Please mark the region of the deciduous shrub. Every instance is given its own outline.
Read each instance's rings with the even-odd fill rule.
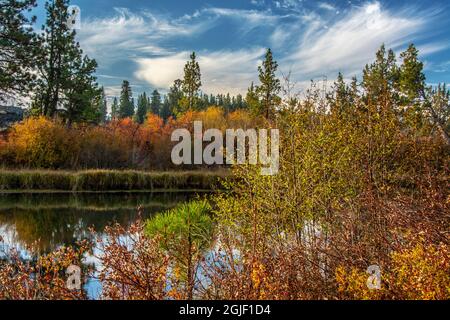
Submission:
[[[18,164],[29,167],[46,168],[62,168],[71,166],[78,153],[78,141],[74,135],[61,124],[55,121],[52,121],[44,117],[39,117],[35,118],[30,118],[21,123],[14,126],[9,137],[10,150],[14,150],[15,160]]]

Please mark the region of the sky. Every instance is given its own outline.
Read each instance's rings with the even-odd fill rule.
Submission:
[[[420,57],[424,63],[428,84],[450,82],[450,2],[446,0],[371,1],[349,0],[205,0],[75,0],[70,3],[79,6],[81,10],[81,29],[77,31],[77,37],[85,53],[98,61],[97,77],[100,84],[104,86],[109,98],[119,95],[122,80],[130,80],[134,94],[157,89],[165,93],[175,79],[182,78],[184,65],[192,51],[196,51],[202,73],[202,91],[209,94],[226,93],[245,94],[251,82],[258,79],[257,67],[262,61],[266,48],[270,47],[279,64],[278,77],[289,75],[299,91],[309,87],[310,80],[333,82],[341,71],[347,80],[355,76],[360,78],[363,67],[374,59],[375,52],[383,43],[398,54],[414,42],[420,51]],[[38,0],[39,5],[36,11],[39,24],[44,21],[43,0]]]

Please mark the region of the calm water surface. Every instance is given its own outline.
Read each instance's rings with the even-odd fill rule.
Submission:
[[[86,193],[74,194],[70,193],[14,194],[0,194],[0,235],[3,239],[3,243],[0,243],[0,255],[15,247],[21,253],[24,258],[28,257],[27,247],[38,242],[39,249],[43,254],[54,250],[63,245],[74,245],[78,240],[90,239],[88,228],[93,227],[101,236],[105,227],[118,222],[123,226],[128,226],[137,220],[138,216],[137,211],[138,206],[142,206],[144,214],[143,218],[149,218],[154,215],[174,207],[197,196],[195,193]],[[101,285],[96,279],[90,279],[85,288],[91,298],[97,298],[101,290]],[[88,256],[85,261],[95,265],[99,262],[93,257]]]

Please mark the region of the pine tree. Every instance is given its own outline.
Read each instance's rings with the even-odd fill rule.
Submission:
[[[327,95],[327,99],[332,113],[340,115],[342,114],[346,114],[351,105],[351,98],[350,89],[345,82],[343,75],[339,71],[337,79],[332,88],[331,93]]]
[[[243,98],[241,94],[238,94],[236,97],[236,104],[235,109],[244,109],[246,107],[244,103]]]
[[[212,105],[216,105],[217,104],[216,97],[212,94],[211,94],[209,99],[209,103]]]
[[[270,119],[274,113],[276,105],[281,101],[278,95],[281,89],[280,80],[276,78],[276,72],[278,67],[278,63],[274,60],[271,49],[269,48],[266,53],[265,58],[263,65],[258,67],[259,75],[259,79],[261,83],[257,88],[256,91],[260,99],[260,110],[259,114],[263,114],[266,118],[266,119]]]
[[[224,105],[224,99],[222,94],[218,94],[216,99],[217,103],[217,105],[223,107]]]
[[[182,101],[184,95],[182,89],[182,84],[183,84],[182,80],[178,79],[176,80],[175,80],[173,85],[170,89],[169,93],[168,94],[168,102],[169,100],[171,114],[176,115],[182,113],[182,108],[180,107],[181,99]]]
[[[261,106],[258,95],[255,88],[253,81],[248,89],[248,91],[246,97],[246,103],[248,107],[248,108],[252,114],[257,115],[259,114],[261,110]]]
[[[31,71],[35,61],[34,57],[37,45],[34,33],[32,27],[23,27],[35,23],[36,17],[27,18],[25,12],[29,11],[36,6],[36,0],[24,0],[20,1],[14,0],[2,0],[0,3],[0,102],[16,96],[28,96],[30,90],[34,84],[35,76]]]
[[[410,104],[416,102],[421,97],[423,97],[425,88],[425,76],[423,72],[424,65],[418,58],[418,51],[412,43],[405,52],[401,53],[400,57],[402,58],[403,62],[400,68],[400,74],[399,85],[402,96],[403,103]]]
[[[101,90],[100,103],[100,123],[102,124],[106,123],[107,119],[107,101],[104,87],[102,86]]]
[[[202,84],[201,81],[201,74],[199,65],[196,59],[196,55],[194,51],[190,57],[190,61],[187,62],[184,69],[184,79],[182,85],[184,96],[181,100],[181,107],[183,112],[189,110],[196,110],[198,103],[198,96],[199,90]]]
[[[367,105],[379,104],[374,107],[388,107],[394,110],[398,104],[399,97],[398,96],[398,88],[399,70],[396,64],[396,58],[394,52],[390,49],[386,55],[386,50],[383,44],[376,54],[376,58],[375,62],[365,67],[363,74],[363,80],[362,84],[365,94],[365,101]]]
[[[170,103],[167,95],[165,96],[164,97],[164,102],[163,102],[160,114],[161,118],[166,122],[171,116],[173,116],[171,112]]]
[[[227,93],[226,97],[225,95],[224,106],[225,110],[228,112],[232,111],[232,101],[231,97],[229,93]]]
[[[399,70],[399,83],[398,85],[400,93],[399,101],[401,109],[400,111],[404,121],[407,126],[415,128],[417,132],[426,127],[426,116],[424,112],[422,100],[425,96],[426,79],[423,70],[424,64],[418,59],[418,51],[412,43],[406,51],[401,53],[402,63]]]
[[[39,37],[40,46],[36,57],[38,69],[38,77],[33,106],[35,112],[52,118],[59,109],[69,125],[75,121],[95,121],[99,115],[92,112],[93,104],[101,93],[96,82],[95,73],[97,65],[96,61],[84,56],[79,44],[75,39],[76,34],[74,30],[70,30],[67,24],[68,16],[68,0],[55,0],[46,3],[47,19],[43,31]]]
[[[201,105],[202,103],[202,108],[200,109],[205,109],[209,107],[210,106],[210,102],[209,95],[205,94],[202,95],[202,100]]]
[[[151,112],[156,115],[160,115],[161,103],[161,96],[159,92],[155,89],[152,94],[150,108],[151,106]]]
[[[149,105],[147,96],[145,92],[144,93],[138,96],[138,101],[136,115],[136,119],[139,124],[143,124],[145,120],[146,116],[149,111]]]
[[[98,87],[94,74],[97,66],[96,62],[86,57],[77,56],[73,62],[73,73],[68,80],[69,85],[65,88],[63,92],[65,99],[64,107],[65,111],[64,116],[69,127],[74,122],[89,122],[97,124],[102,121],[102,110],[104,102],[101,88]]]
[[[112,106],[111,107],[111,119],[113,120],[118,118],[119,108],[118,100],[117,97],[114,97]]]
[[[130,84],[127,80],[124,80],[122,84],[121,94],[120,98],[119,107],[119,112],[118,117],[121,119],[128,118],[128,117],[132,118],[134,114],[134,106]]]

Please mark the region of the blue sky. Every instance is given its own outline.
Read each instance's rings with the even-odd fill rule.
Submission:
[[[197,51],[203,78],[203,91],[209,93],[244,93],[251,82],[257,80],[257,68],[267,47],[271,47],[280,66],[278,75],[290,73],[299,90],[306,88],[311,79],[320,80],[325,76],[332,81],[340,70],[348,80],[353,76],[360,76],[363,66],[372,60],[376,51],[382,43],[399,53],[412,42],[418,46],[425,65],[427,80],[430,84],[450,81],[450,3],[446,0],[371,1],[349,0],[330,1],[294,0],[208,0],[204,1],[160,0],[79,0],[71,2],[81,8],[81,28],[78,32],[78,38],[84,51],[100,65],[97,72],[99,82],[105,86],[108,96],[119,95],[121,80],[126,79],[132,83],[135,92],[150,91],[156,88],[164,92],[176,79],[182,76],[183,66],[191,51]],[[35,11],[42,23],[44,1],[39,0],[39,8]]]

